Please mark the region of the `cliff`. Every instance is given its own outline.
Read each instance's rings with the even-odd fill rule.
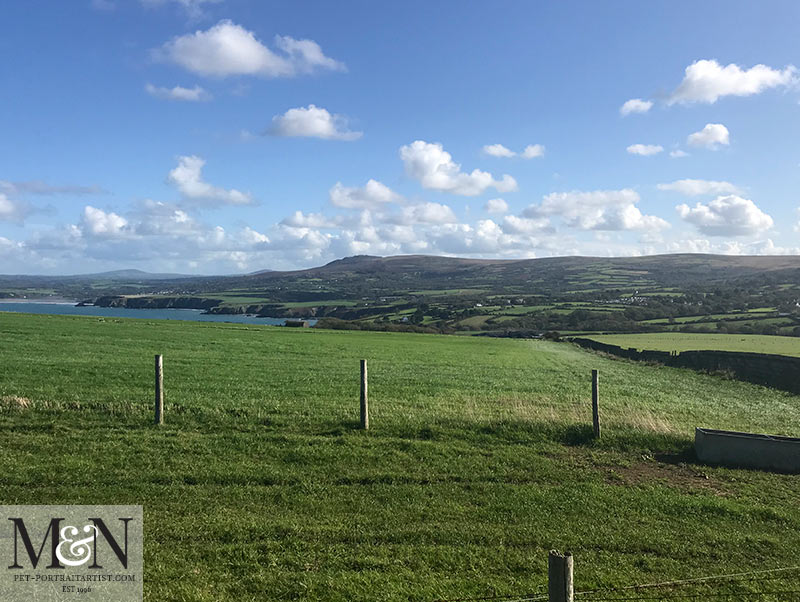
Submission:
[[[95,300],[94,305],[102,307],[119,307],[135,309],[199,309],[207,311],[220,305],[222,301],[218,299],[214,299],[195,297],[138,297],[116,296],[104,296]]]

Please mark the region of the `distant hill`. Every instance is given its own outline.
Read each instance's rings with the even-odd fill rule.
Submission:
[[[195,275],[172,273],[152,273],[136,269],[123,269],[118,270],[96,273],[65,275],[0,275],[0,281],[8,282],[17,280],[26,282],[31,281],[90,281],[94,280],[126,282],[135,282],[165,280],[174,280],[196,278],[201,278]]]
[[[285,283],[311,279],[334,280],[340,284],[349,280],[363,282],[380,281],[388,286],[413,283],[441,285],[447,288],[477,286],[500,288],[528,285],[535,282],[549,290],[573,287],[585,288],[588,283],[600,280],[602,285],[644,282],[662,286],[725,281],[772,276],[791,281],[800,281],[800,256],[789,255],[771,256],[711,255],[685,253],[636,257],[549,257],[534,259],[473,259],[427,255],[399,255],[384,257],[357,255],[336,260],[321,266],[299,270],[277,271],[266,269],[242,275],[226,276],[204,276],[168,273],[152,273],[134,269],[65,276],[0,276],[0,281],[85,281],[94,280],[126,283],[173,280],[200,290],[226,288],[230,286],[270,286],[270,282],[279,280]]]
[[[251,276],[253,275],[257,275],[272,272],[275,270],[267,269],[261,269],[263,270],[259,270],[246,274]]]
[[[119,270],[90,274],[83,274],[68,276],[65,278],[86,279],[92,279],[126,281],[167,280],[190,278],[197,277],[189,275],[173,273],[151,273],[136,269],[123,269]]]
[[[323,266],[303,270],[258,272],[242,278],[246,280],[345,277],[349,274],[359,278],[371,274],[380,278],[394,273],[403,280],[435,280],[443,277],[461,285],[490,284],[504,286],[540,281],[548,288],[589,280],[601,273],[607,274],[609,282],[613,282],[615,271],[621,280],[646,280],[659,285],[722,281],[767,275],[784,276],[797,280],[800,276],[800,256],[738,256],[699,254],[667,254],[641,257],[617,257],[613,258],[573,256],[514,260],[492,259],[479,259],[418,255],[379,257],[365,255],[349,257],[333,261]]]
[[[666,254],[640,257],[596,257],[572,256],[526,259],[480,259],[422,255],[379,256],[359,255],[335,260],[321,266],[298,270],[280,271],[265,269],[242,275],[220,276],[203,276],[173,273],[152,273],[136,269],[126,269],[97,273],[62,276],[22,276],[0,275],[0,280],[7,281],[15,279],[70,280],[100,280],[124,282],[170,280],[194,281],[199,284],[256,284],[263,280],[344,277],[348,274],[360,277],[371,274],[382,276],[393,274],[407,278],[426,280],[442,277],[468,281],[471,285],[479,281],[490,281],[494,284],[509,284],[536,280],[551,283],[585,279],[600,272],[611,273],[620,269],[620,276],[631,275],[645,276],[663,285],[669,282],[705,282],[780,273],[789,275],[800,274],[800,256],[741,256],[698,254]]]
[[[245,307],[265,303],[299,303],[345,300],[360,302],[386,297],[407,299],[408,304],[418,303],[421,297],[472,295],[518,297],[524,295],[563,299],[568,295],[580,294],[594,300],[603,292],[612,297],[647,293],[669,295],[690,290],[712,292],[720,286],[746,289],[754,292],[762,287],[784,285],[794,288],[800,287],[800,256],[738,256],[695,254],[667,254],[641,257],[589,257],[577,256],[522,259],[480,259],[419,255],[381,257],[364,255],[342,258],[317,267],[290,271],[261,270],[249,274],[225,276],[194,276],[170,273],[150,273],[135,269],[69,276],[0,276],[0,292],[34,288],[53,290],[66,297],[82,299],[106,295],[149,294],[200,297],[229,298]]]

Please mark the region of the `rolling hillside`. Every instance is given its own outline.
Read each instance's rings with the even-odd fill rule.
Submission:
[[[76,278],[0,277],[0,297],[57,295],[119,307],[191,307],[221,314],[249,313],[272,317],[310,317],[344,321],[348,324],[328,322],[327,327],[382,329],[411,325],[428,331],[526,335],[550,330],[572,332],[626,332],[682,331],[748,334],[800,334],[800,256],[725,256],[684,254],[628,258],[564,257],[517,260],[487,260],[415,255],[388,257],[357,256],[337,260],[323,266],[297,271],[265,271],[239,276],[146,279],[138,273],[128,280],[101,275]]]

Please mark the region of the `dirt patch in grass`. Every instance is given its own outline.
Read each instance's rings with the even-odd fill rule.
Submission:
[[[613,484],[632,486],[666,485],[687,493],[710,493],[721,496],[727,496],[731,494],[725,484],[702,470],[683,463],[675,464],[659,462],[655,460],[648,460],[625,466],[617,466],[607,469],[606,481]]]

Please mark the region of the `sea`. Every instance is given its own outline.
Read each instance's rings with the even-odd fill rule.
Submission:
[[[212,322],[278,325],[285,325],[285,318],[257,317],[253,315],[236,315],[204,314],[203,310],[185,309],[139,309],[87,306],[77,307],[75,301],[27,300],[23,301],[0,299],[0,312],[15,312],[39,314],[94,316],[113,318],[131,318],[155,320],[170,320]],[[312,325],[317,321],[312,319],[308,322]]]

